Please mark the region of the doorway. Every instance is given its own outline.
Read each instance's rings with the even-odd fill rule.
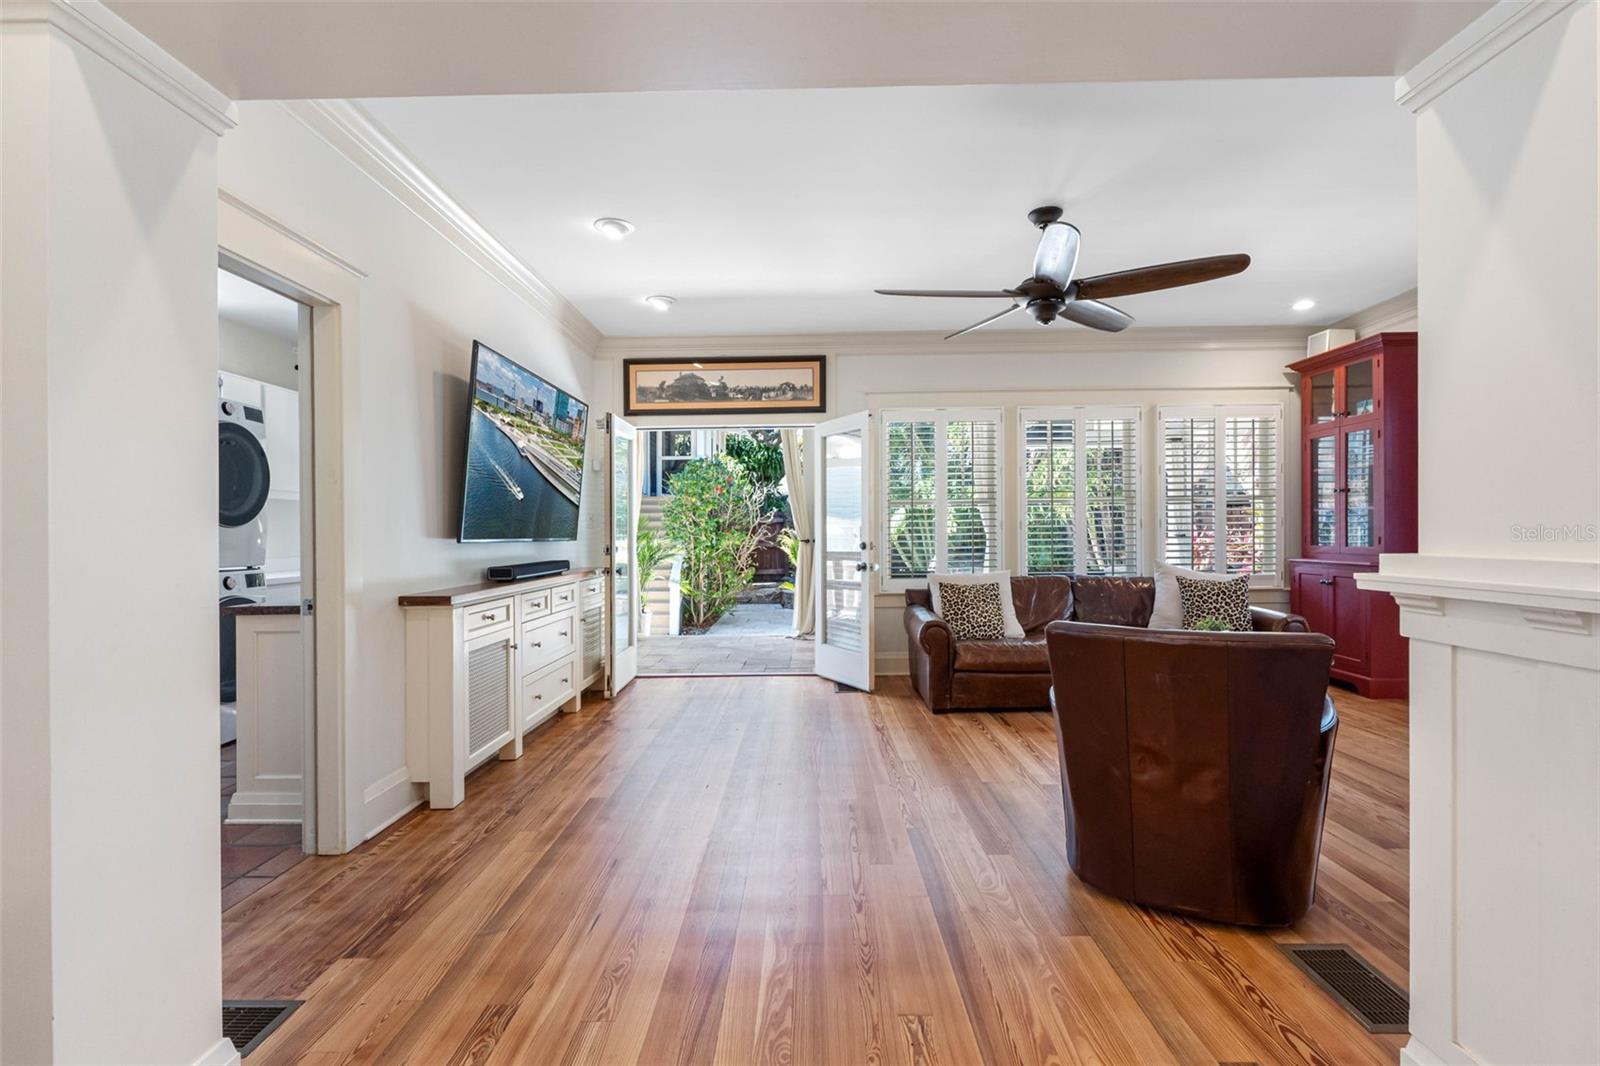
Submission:
[[[639,626],[639,672],[641,676],[684,676],[810,674],[814,670],[809,610],[796,610],[797,553],[805,549],[808,508],[793,495],[808,490],[805,480],[790,477],[789,464],[803,464],[808,427],[687,425],[639,430],[640,481],[639,538],[640,621]]]
[[[218,519],[219,667],[222,906],[225,910],[259,891],[315,849],[309,819],[313,750],[309,743],[314,660],[304,586],[311,576],[311,307],[221,266],[218,271],[218,358],[215,407],[218,420]]]

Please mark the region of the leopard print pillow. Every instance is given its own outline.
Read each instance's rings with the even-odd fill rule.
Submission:
[[[1182,629],[1193,630],[1202,619],[1213,618],[1221,620],[1229,630],[1248,631],[1253,628],[1248,603],[1249,577],[1245,575],[1226,580],[1199,580],[1176,575],[1182,606]]]
[[[1001,604],[1000,587],[997,582],[984,584],[972,583],[939,583],[941,615],[955,640],[999,640],[1004,634],[1004,619]]]

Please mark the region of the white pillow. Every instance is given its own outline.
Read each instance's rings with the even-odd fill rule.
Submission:
[[[1183,629],[1183,606],[1176,576],[1202,581],[1227,581],[1240,576],[1220,574],[1213,571],[1200,571],[1158,563],[1154,568],[1154,604],[1147,628],[1154,629]]]
[[[940,583],[963,584],[988,584],[998,582],[1002,615],[1004,622],[1004,637],[1011,639],[1022,639],[1026,634],[1018,619],[1014,608],[1009,571],[992,571],[977,573],[929,573],[928,578],[934,614],[943,617],[939,587]],[[1179,620],[1181,625],[1181,604],[1179,610]]]

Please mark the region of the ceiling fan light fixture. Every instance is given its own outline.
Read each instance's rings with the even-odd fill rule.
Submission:
[[[1316,300],[1309,298],[1302,298],[1293,302],[1291,309],[1296,312],[1304,312],[1313,309],[1316,305]]]
[[[609,239],[619,241],[633,233],[636,227],[627,220],[615,217],[603,217],[595,220],[592,224],[595,230]]]
[[[669,311],[676,302],[675,297],[657,294],[645,297],[643,302],[652,309],[661,312]]]

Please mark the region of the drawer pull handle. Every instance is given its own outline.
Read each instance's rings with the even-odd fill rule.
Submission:
[[[535,648],[539,648],[542,647],[542,642],[534,642],[532,646]]]
[[[541,693],[535,693],[535,699],[542,701],[543,697]]]
[[[497,617],[497,613],[493,612],[488,612],[480,614],[480,619],[484,621],[494,621]]]
[[[569,636],[568,631],[562,631],[559,635],[560,637],[565,638]]]

